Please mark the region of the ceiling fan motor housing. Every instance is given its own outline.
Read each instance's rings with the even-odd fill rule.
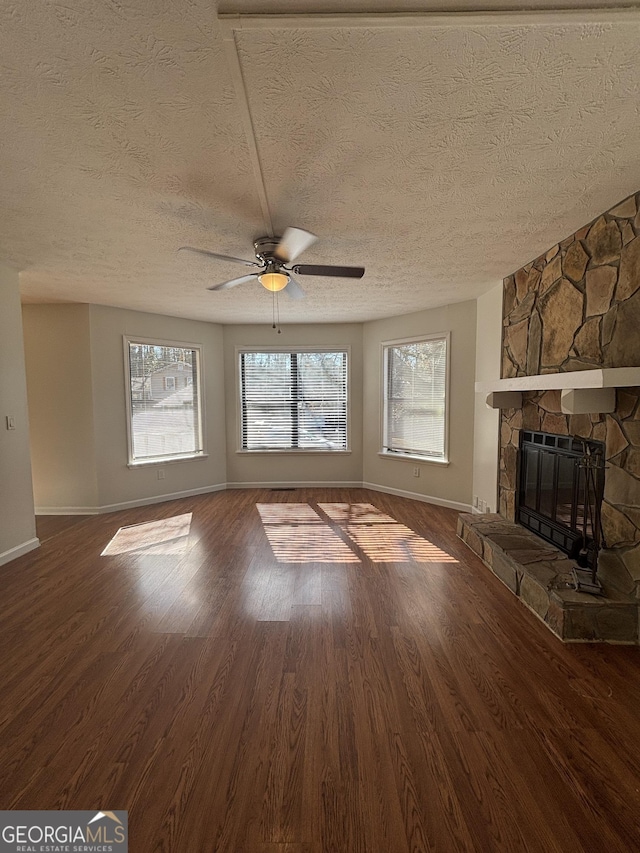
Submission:
[[[278,236],[272,237],[263,237],[259,238],[254,241],[254,247],[256,258],[262,263],[266,265],[278,263],[283,263],[276,257],[275,252],[282,238]]]

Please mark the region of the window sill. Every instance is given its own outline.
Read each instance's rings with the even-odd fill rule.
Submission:
[[[172,464],[180,462],[188,462],[208,458],[209,454],[207,453],[199,453],[191,455],[167,457],[160,459],[139,460],[127,463],[127,467],[131,469],[147,468],[157,466],[162,466],[166,464]]]
[[[392,459],[402,461],[409,461],[415,463],[430,464],[447,467],[451,462],[447,459],[440,459],[427,457],[416,455],[390,453],[383,451],[379,451],[378,454],[381,458]]]
[[[351,455],[352,451],[349,449],[344,450],[342,449],[310,449],[306,448],[302,449],[294,449],[289,448],[285,449],[267,449],[245,450],[236,450],[236,455],[245,455],[249,456],[262,455],[268,456],[273,455],[279,456],[284,455],[298,456],[305,455],[320,455],[324,456],[329,455]]]

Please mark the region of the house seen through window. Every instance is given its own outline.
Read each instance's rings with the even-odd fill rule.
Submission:
[[[203,447],[200,346],[138,339],[125,339],[125,353],[127,376],[129,424],[129,463],[156,461],[202,455]]]

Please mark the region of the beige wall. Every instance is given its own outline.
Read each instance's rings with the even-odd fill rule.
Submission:
[[[39,545],[36,535],[29,444],[29,429],[21,312],[18,274],[0,264],[0,516],[0,566]],[[6,416],[15,418],[15,430],[7,430]]]
[[[270,326],[243,325],[225,326],[99,306],[26,306],[25,315],[29,330],[30,370],[44,374],[30,379],[30,387],[38,388],[41,399],[32,401],[37,424],[34,452],[38,469],[49,477],[49,483],[39,483],[49,508],[63,513],[71,507],[102,511],[230,485],[361,484],[459,508],[468,508],[472,496],[476,305],[475,301],[364,324],[287,325],[278,337]],[[350,450],[349,454],[238,453],[238,426],[236,350],[239,346],[310,346],[348,347],[350,351]],[[128,468],[124,379],[123,334],[203,345],[207,459],[164,463],[165,479],[158,480],[158,465]],[[451,331],[450,433],[448,467],[419,462],[421,477],[412,477],[414,462],[380,457],[381,341],[445,331]],[[71,364],[79,353],[91,376],[82,371],[72,380]],[[48,365],[43,357],[58,339],[58,366]],[[67,459],[68,472],[56,475],[56,456]],[[55,395],[48,385],[57,374]]]
[[[476,320],[476,301],[469,301],[444,307],[367,323],[364,327],[363,350],[364,365],[363,446],[363,481],[369,486],[466,510],[471,503],[474,401]],[[449,465],[380,457],[382,416],[381,408],[382,368],[382,342],[441,332],[451,332],[450,355]],[[421,470],[419,478],[412,476],[415,465]]]
[[[33,425],[32,451],[37,505],[41,511],[57,513],[104,511],[225,486],[226,473],[222,341],[222,327],[213,324],[99,306],[67,305],[27,305],[24,309],[29,401]],[[203,345],[204,372],[205,444],[208,454],[205,458],[129,468],[128,461],[123,335],[129,335]],[[163,468],[164,479],[158,480],[158,466]]]
[[[269,326],[246,325],[224,326],[225,372],[227,440],[227,477],[230,485],[268,484],[299,484],[332,483],[339,484],[362,483],[362,324],[315,324],[283,326],[280,336]],[[351,450],[350,454],[266,453],[239,453],[238,395],[236,347],[241,346],[321,346],[350,347],[350,430]]]
[[[486,395],[478,394],[475,399],[473,472],[473,494],[482,504],[481,508],[493,512],[497,512],[498,455],[500,411],[487,408]],[[500,378],[502,319],[502,302],[503,286],[501,282],[477,300],[476,371],[476,381],[487,381]]]
[[[226,480],[222,334],[220,325],[100,306],[90,306],[90,317],[94,422],[99,505],[104,509],[156,499],[166,495],[186,494],[223,486]],[[129,335],[202,345],[203,362],[206,458],[129,468],[127,464],[127,446],[123,335]],[[164,470],[165,480],[158,480],[158,466]]]
[[[98,507],[98,495],[93,418],[89,306],[76,304],[28,304],[23,307],[23,317],[30,425],[34,496],[37,511],[44,514],[59,507],[66,507],[70,513]]]

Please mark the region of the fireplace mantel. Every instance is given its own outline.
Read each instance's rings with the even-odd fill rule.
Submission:
[[[520,408],[522,404],[522,392],[529,391],[561,390],[561,400],[562,412],[566,414],[599,413],[613,412],[615,408],[615,388],[640,386],[640,367],[622,367],[620,368],[601,368],[579,371],[549,373],[479,382],[475,386],[476,392],[487,394],[486,402],[488,407],[494,409]]]
[[[587,370],[567,372],[559,372],[477,382],[475,386],[476,392],[545,390],[562,389],[593,388],[608,388],[640,386],[640,367],[623,367],[619,368],[600,368]]]

